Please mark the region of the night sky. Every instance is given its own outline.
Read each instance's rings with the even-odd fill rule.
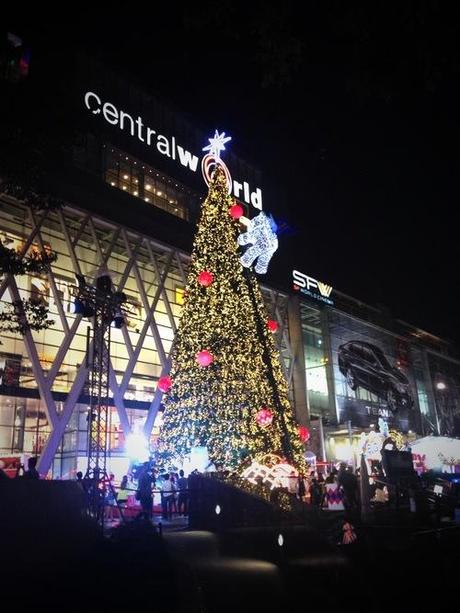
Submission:
[[[229,1],[214,3],[191,3],[187,9],[132,6],[99,15],[81,10],[74,20],[45,19],[39,28],[22,17],[12,16],[10,29],[31,43],[52,45],[60,58],[73,48],[84,48],[190,117],[191,122],[208,132],[218,128],[231,134],[233,151],[263,170],[264,207],[289,224],[295,234],[281,236],[279,251],[272,263],[272,276],[288,283],[293,266],[365,302],[385,304],[394,316],[460,343],[457,315],[459,246],[456,213],[459,204],[460,158],[460,6],[441,2],[393,2],[351,3],[331,2],[280,2],[275,9],[259,1],[242,10]]]

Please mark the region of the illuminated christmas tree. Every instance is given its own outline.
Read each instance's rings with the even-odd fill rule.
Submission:
[[[164,420],[160,437],[160,446],[169,458],[188,456],[193,447],[206,446],[211,462],[218,466],[234,468],[244,459],[267,453],[277,454],[297,466],[303,466],[303,447],[288,398],[288,387],[283,375],[273,334],[276,323],[268,319],[262,295],[255,274],[242,266],[238,242],[241,209],[228,194],[226,174],[218,164],[209,186],[209,193],[203,205],[194,244],[183,308],[172,351],[172,366],[169,376],[160,379],[160,388],[164,393]]]

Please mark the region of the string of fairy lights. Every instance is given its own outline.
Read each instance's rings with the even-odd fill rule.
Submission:
[[[306,434],[300,431],[294,419],[288,397],[288,387],[283,375],[273,335],[277,329],[277,322],[268,319],[261,291],[254,275],[245,272],[241,263],[237,239],[240,229],[239,218],[243,212],[229,195],[225,173],[217,166],[202,208],[196,234],[182,312],[171,355],[172,363],[170,374],[159,381],[165,409],[160,437],[160,449],[167,458],[184,458],[196,446],[206,446],[210,459],[215,465],[235,469],[242,461],[270,452],[280,454],[298,467],[304,464],[302,436]]]

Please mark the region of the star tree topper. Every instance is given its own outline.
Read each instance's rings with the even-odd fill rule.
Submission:
[[[230,136],[226,137],[225,132],[219,134],[218,130],[215,130],[215,134],[213,138],[208,139],[210,143],[209,145],[203,148],[203,151],[209,151],[209,154],[216,157],[220,159],[220,153],[225,150],[225,143],[231,140]]]

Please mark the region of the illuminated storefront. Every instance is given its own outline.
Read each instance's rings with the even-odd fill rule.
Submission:
[[[328,460],[357,461],[361,452],[360,433],[378,431],[380,420],[384,419],[388,427],[405,434],[410,441],[420,436],[436,435],[460,437],[460,363],[453,355],[452,347],[445,341],[403,322],[391,319],[388,314],[348,296],[294,269],[291,299],[296,300],[301,321],[306,396],[310,420],[316,424],[321,420],[324,452]],[[321,453],[317,440],[315,450]]]

